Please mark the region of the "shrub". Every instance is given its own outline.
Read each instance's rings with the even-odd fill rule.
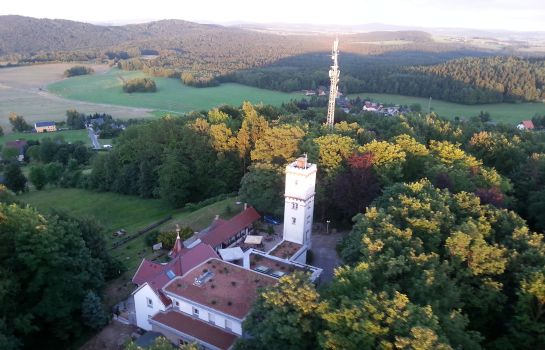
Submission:
[[[92,68],[84,66],[74,66],[64,72],[64,76],[66,77],[70,77],[75,76],[92,74],[94,71]]]
[[[156,92],[157,90],[156,85],[154,80],[149,78],[135,78],[124,82],[123,87],[123,91],[128,93],[139,92]]]

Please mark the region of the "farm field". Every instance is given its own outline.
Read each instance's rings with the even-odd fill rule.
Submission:
[[[492,120],[512,124],[517,124],[524,119],[530,119],[536,114],[545,114],[545,103],[530,103],[510,104],[506,103],[483,105],[466,105],[436,100],[432,100],[431,107],[438,115],[446,118],[453,119],[456,117],[469,117],[478,115],[482,111],[486,111],[490,113]],[[427,112],[429,99],[424,98],[387,94],[367,93],[349,94],[350,99],[359,96],[363,99],[369,98],[377,102],[393,104],[408,105],[416,103],[421,104],[423,112]]]
[[[38,121],[50,120],[55,121],[62,121],[66,119],[65,113],[67,109],[75,109],[84,113],[108,113],[115,117],[124,119],[133,118],[145,118],[152,117],[149,110],[138,108],[132,108],[70,100],[51,94],[44,90],[47,84],[63,79],[63,71],[75,65],[81,65],[81,63],[60,63],[8,68],[0,68],[0,125],[6,134],[12,131],[8,121],[9,112],[14,112],[25,117],[25,119],[30,125]],[[109,67],[105,65],[91,65],[95,71],[95,75],[100,75],[108,71]]]
[[[174,218],[158,228],[160,230],[173,230],[176,222],[183,227],[188,226],[197,231],[207,227],[217,214],[224,218],[229,218],[239,212],[241,208],[235,204],[235,198],[229,198],[212,204],[192,212],[173,209],[160,199],[143,199],[138,197],[106,192],[96,192],[79,189],[52,188],[39,191],[32,191],[17,197],[22,201],[46,212],[52,209],[58,209],[82,217],[93,217],[106,228],[108,242],[113,243],[121,238],[112,236],[118,229],[125,229],[128,236],[171,214]],[[151,255],[151,248],[145,244],[145,234],[112,250],[112,255],[121,259],[130,271],[134,272],[143,257]],[[230,206],[231,210],[226,209]]]
[[[3,136],[0,136],[0,145],[3,146],[6,142],[18,140],[22,139],[27,140],[40,140],[47,137],[52,138],[62,137],[66,142],[71,143],[78,141],[82,141],[86,144],[91,145],[91,142],[86,129],[81,130],[69,130],[59,131],[51,133],[19,133],[21,132],[7,134]]]
[[[185,86],[178,79],[154,77],[157,87],[157,93],[137,93],[127,94],[122,91],[122,79],[129,79],[146,76],[143,72],[133,71],[123,71],[115,68],[106,73],[75,77],[50,84],[47,88],[50,92],[65,98],[96,103],[102,103],[135,107],[139,107],[161,111],[182,113],[194,110],[207,110],[223,104],[239,105],[245,101],[277,105],[295,98],[299,99],[300,95],[262,89],[231,83],[227,83],[216,87],[200,88]]]

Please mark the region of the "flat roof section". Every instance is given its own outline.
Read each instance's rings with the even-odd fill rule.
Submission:
[[[293,242],[284,240],[275,247],[269,254],[283,259],[288,259],[290,258],[296,253],[300,250],[303,245]]]
[[[196,267],[181,277],[178,277],[169,282],[163,289],[167,293],[187,299],[199,304],[237,318],[242,319],[247,315],[258,295],[258,289],[268,287],[277,283],[276,279],[248,269],[217,259],[210,259]]]

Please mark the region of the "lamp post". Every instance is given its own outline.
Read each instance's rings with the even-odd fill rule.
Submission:
[[[330,220],[326,220],[326,234],[330,233],[329,232],[329,228]]]

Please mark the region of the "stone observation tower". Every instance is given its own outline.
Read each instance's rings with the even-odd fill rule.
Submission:
[[[306,155],[289,164],[286,168],[285,189],[285,200],[283,236],[284,240],[304,245],[310,248],[311,244],[311,240],[313,217],[316,178],[317,168],[316,164],[308,163]]]

